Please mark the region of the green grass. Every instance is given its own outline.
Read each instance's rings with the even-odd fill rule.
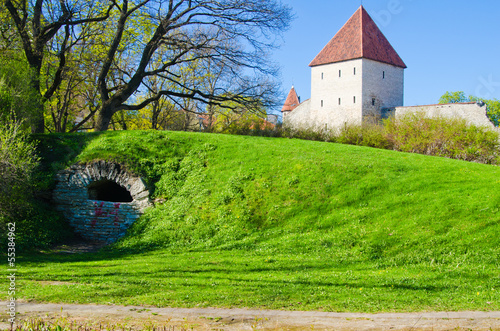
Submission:
[[[146,177],[156,197],[165,202],[149,210],[132,226],[127,237],[101,253],[64,256],[52,253],[23,255],[19,259],[19,298],[35,301],[130,304],[183,307],[240,307],[303,310],[348,311],[359,312],[449,310],[500,310],[500,238],[500,178],[499,167],[433,157],[360,147],[307,141],[208,134],[150,131],[110,133],[93,136],[74,156],[80,162],[108,158],[125,163],[133,171]],[[46,136],[46,144],[52,139],[72,140],[73,136]]]

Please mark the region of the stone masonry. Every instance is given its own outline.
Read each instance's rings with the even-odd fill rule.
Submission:
[[[397,107],[394,109],[396,118],[400,118],[412,113],[423,113],[426,117],[435,118],[433,117],[456,118],[465,119],[468,124],[488,128],[496,131],[497,129],[487,116],[487,106],[481,102],[469,102],[467,103],[441,104],[404,107]]]
[[[58,210],[62,212],[76,232],[84,238],[90,240],[111,243],[124,236],[128,227],[138,219],[145,208],[150,205],[149,192],[143,180],[139,177],[133,176],[120,165],[103,161],[93,162],[94,163],[73,165],[68,169],[59,172],[56,176],[56,187],[54,191],[53,198]],[[89,185],[100,181],[104,181],[118,184],[120,189],[129,191],[132,202],[109,201],[93,200],[89,198]]]

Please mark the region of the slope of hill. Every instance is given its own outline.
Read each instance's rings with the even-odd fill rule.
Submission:
[[[136,131],[132,132],[112,132],[86,137],[75,154],[78,162],[106,159],[124,163],[133,171],[147,178],[159,203],[134,224],[125,238],[99,254],[78,256],[36,255],[26,257],[22,298],[49,301],[145,304],[164,306],[228,306],[349,311],[402,311],[458,309],[499,310],[500,218],[500,167],[354,146],[296,140],[193,133]],[[46,136],[42,143],[55,149],[77,136]],[[50,285],[50,281],[69,282],[64,286]],[[40,291],[40,281],[46,282]]]

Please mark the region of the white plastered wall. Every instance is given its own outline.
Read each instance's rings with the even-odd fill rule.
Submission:
[[[379,115],[382,108],[391,108],[403,106],[404,102],[404,69],[399,67],[367,59],[363,59],[363,107],[363,116]],[[375,105],[373,105],[373,99],[375,99]]]
[[[337,128],[347,123],[353,123],[360,124],[362,119],[362,70],[362,59],[355,59],[341,62],[317,66],[311,68],[311,110],[315,115],[317,127],[331,129]]]

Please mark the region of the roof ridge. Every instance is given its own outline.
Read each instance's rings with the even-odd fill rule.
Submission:
[[[361,57],[364,57],[364,26],[363,17],[364,19],[363,11],[365,11],[364,7],[361,5],[359,9],[360,11],[360,31],[361,37],[360,35],[361,45]]]

